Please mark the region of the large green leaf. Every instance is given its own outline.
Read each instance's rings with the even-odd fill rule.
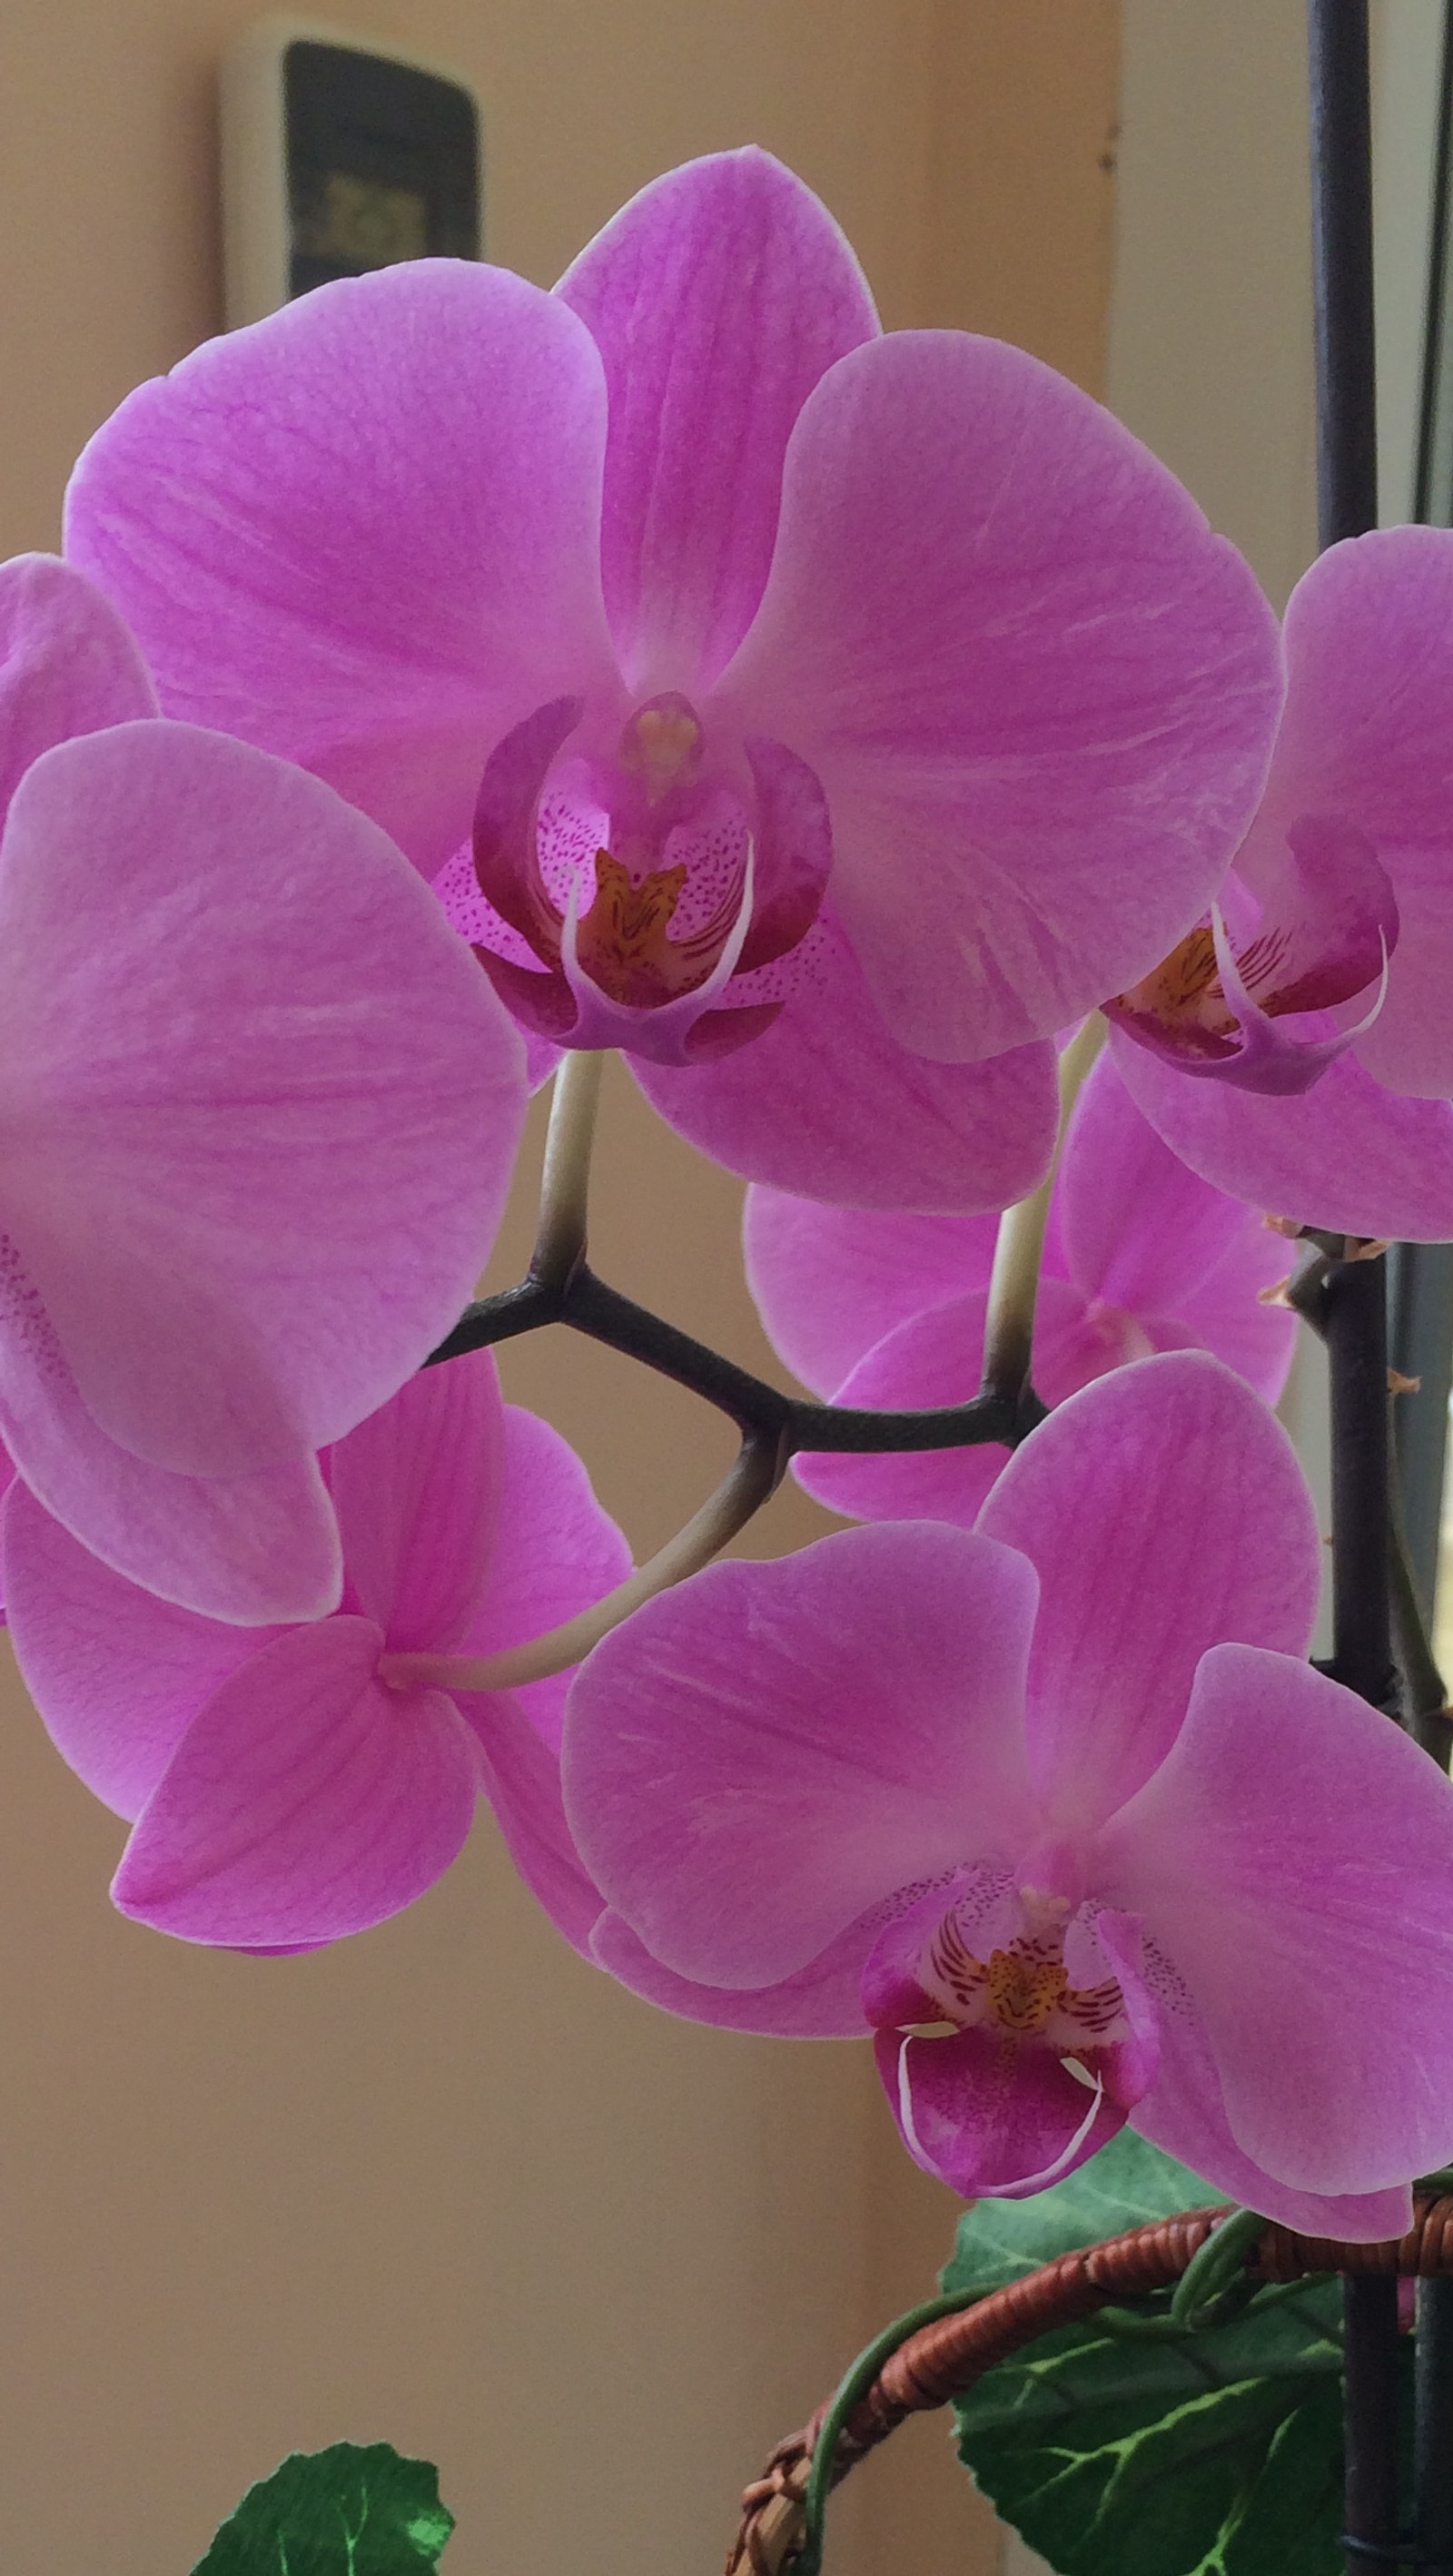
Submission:
[[[293,2454],[267,2479],[251,2488],[233,2515],[223,2524],[192,2576],[433,2576],[455,2522],[439,2499],[437,2469],[425,2462],[402,2458],[389,2446],[340,2443],[314,2455]]]
[[[981,2293],[1000,2288],[1066,2253],[1183,2209],[1216,2204],[1223,2197],[1187,2169],[1128,2129],[1124,2129],[1103,2149],[1061,2183],[1026,2200],[985,2200],[968,2208],[959,2222],[955,2252],[942,2276],[944,2289]]]
[[[1169,2293],[1140,2305],[1142,2315],[1162,2321],[1154,2333],[1115,2332],[1100,2319],[1056,2330],[989,2374],[956,2405],[960,2454],[998,2510],[1064,2576],[1336,2576],[1341,2496],[1339,2287],[1331,2278],[1263,2291],[1224,2322],[1198,2331],[1168,2329]],[[965,2214],[945,2287],[988,2292],[1076,2247],[1216,2197],[1198,2178],[1126,2131],[1068,2181],[1029,2201],[983,2203]]]

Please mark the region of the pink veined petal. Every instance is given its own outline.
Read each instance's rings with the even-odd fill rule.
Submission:
[[[453,1652],[465,1636],[479,1601],[498,1534],[504,1477],[504,1420],[493,1354],[481,1350],[416,1374],[397,1395],[331,1450],[328,1470],[351,1591],[360,1610],[383,1630],[391,1651]]]
[[[746,1191],[743,1234],[748,1285],[773,1347],[803,1383],[820,1396],[832,1393],[884,1335],[924,1309],[989,1284],[997,1217],[924,1216],[902,1211],[840,1209],[758,1184]]]
[[[479,1784],[472,1740],[449,1699],[440,1691],[390,1692],[374,1678],[382,1637],[370,1620],[342,1617],[287,1632],[222,1683],[196,1717],[132,1831],[111,1892],[120,1911],[184,1939],[228,1946],[290,1946],[330,1941],[369,1927],[410,1904],[441,1876],[467,1837]]]
[[[1075,1834],[1091,1829],[1143,1786],[1176,1739],[1201,1655],[1229,1638],[1290,1653],[1306,1651],[1321,1585],[1321,1550],[1313,1502],[1287,1434],[1243,1382],[1206,1353],[1173,1353],[1117,1370],[1072,1397],[1014,1453],[978,1520],[979,1530],[1026,1555],[1040,1573],[1041,1596],[1029,1677],[1028,1724],[1031,1759],[1048,1808],[1048,1830]],[[1155,1928],[1148,1908],[1121,1900]]]
[[[1382,1088],[1352,1054],[1341,1057],[1300,1099],[1268,1099],[1181,1077],[1133,1043],[1117,1037],[1112,1041],[1126,1086],[1168,1145],[1202,1177],[1257,1206],[1305,1225],[1369,1237],[1434,1242],[1453,1238],[1453,1106],[1447,1101],[1403,1099]]]
[[[1249,1208],[1244,1214],[1244,1230],[1205,1281],[1181,1298],[1175,1319],[1150,1314],[1142,1318],[1144,1329],[1155,1350],[1185,1346],[1188,1335],[1245,1378],[1265,1403],[1276,1404],[1285,1386],[1297,1343],[1298,1321],[1291,1309],[1262,1302],[1262,1297],[1290,1275],[1289,1247]]]
[[[1212,2189],[1302,2233],[1348,2241],[1377,2242],[1399,2237],[1411,2226],[1411,2193],[1406,2185],[1368,2194],[1320,2195],[1297,2189],[1263,2171],[1236,2143],[1229,2128],[1216,2067],[1200,2017],[1181,1980],[1167,1962],[1152,1957],[1147,1963],[1157,2007],[1160,2051],[1154,2082],[1132,2111],[1130,2126],[1205,2178]]]
[[[1102,1832],[1094,1867],[1109,1901],[1133,1906],[1184,1982],[1207,2034],[1234,2139],[1260,2167],[1299,2188],[1327,2194],[1381,2190],[1443,2163],[1453,2144],[1453,1786],[1414,1744],[1355,1696],[1295,1659],[1227,1643],[1202,1660],[1183,1726],[1159,1769]]]
[[[1443,1101],[1453,1089],[1453,1049],[1448,1036],[1449,998],[1453,985],[1453,904],[1449,894],[1453,873],[1453,831],[1437,848],[1407,847],[1387,854],[1397,880],[1400,933],[1388,970],[1387,996],[1377,1019],[1356,1039],[1356,1054],[1366,1072],[1394,1093]]]
[[[521,1644],[566,1622],[613,1590],[631,1571],[630,1551],[624,1535],[597,1502],[587,1471],[573,1449],[550,1425],[520,1407],[504,1407],[500,1507],[482,1583],[458,1651],[478,1657]],[[558,1756],[569,1671],[513,1690],[510,1696]],[[476,1723],[475,1694],[457,1694],[462,1712]]]
[[[196,1477],[153,1465],[115,1442],[83,1404],[57,1338],[12,1245],[0,1236],[0,1435],[38,1502],[94,1556],[149,1592],[200,1615],[251,1630],[271,1621],[327,1615],[339,1600],[342,1570],[336,1518],[313,1455],[239,1476]]]
[[[1127,1089],[1118,1050],[1102,1052],[1081,1090],[1070,1124],[1057,1187],[1067,1266],[1084,1295],[1139,1314],[1182,1314],[1191,1295],[1258,1225],[1246,1203],[1204,1182],[1166,1145]]]
[[[654,182],[619,212],[565,273],[556,291],[587,323],[604,359],[610,406],[602,542],[605,597],[618,652],[637,696],[660,684],[693,691],[711,683],[745,633],[762,595],[776,535],[784,451],[802,403],[828,367],[879,329],[871,297],[851,247],[819,201],[782,163],[751,147],[694,161]]]
[[[1100,407],[1023,352],[957,333],[900,332],[842,358],[807,400],[788,448],[779,539],[761,609],[716,695],[746,730],[771,731],[814,766],[827,792],[835,843],[833,898],[887,1022],[901,1042],[946,1061],[989,1056],[1056,1030],[1149,969],[1204,910],[1250,817],[1263,778],[1281,696],[1279,635],[1249,572],[1166,471]]]
[[[331,285],[193,353],[169,376],[138,388],[89,443],[71,479],[66,552],[124,611],[156,675],[166,711],[227,730],[321,771],[402,837],[430,876],[467,835],[475,788],[489,748],[534,707],[569,687],[618,696],[600,591],[598,507],[607,415],[601,365],[589,334],[560,301],[502,270],[466,262],[420,260]]]
[[[604,1897],[664,1964],[690,1979],[733,1987],[773,1985],[803,1969],[856,1918],[909,1881],[1020,1847],[1029,1826],[1019,1696],[1033,1615],[1034,1581],[1023,1559],[966,1534],[925,1523],[843,1532],[776,1564],[721,1563],[648,1604],[598,1646],[576,1676],[567,1707],[563,1770],[566,1810],[579,1851]]]
[[[0,1095],[5,1221],[87,1406],[111,1436],[159,1465],[187,1473],[242,1474],[335,1440],[388,1397],[457,1318],[488,1251],[504,1202],[525,1105],[519,1039],[426,888],[378,831],[316,780],[226,738],[156,721],[96,733],[43,755],[16,792],[0,853],[0,1009],[8,1039]]]
[[[107,1567],[47,1513],[23,1484],[14,1484],[3,1512],[3,1549],[9,1622],[21,1675],[58,1750],[87,1787],[128,1821],[138,1815],[200,1707],[220,1684],[280,1631],[230,1625],[169,1604]]]
[[[679,1068],[630,1059],[640,1086],[668,1124],[724,1167],[751,1179],[845,1206],[975,1214],[1010,1204],[1036,1187],[1050,1160],[1057,1117],[1053,1050],[1049,1046],[1017,1047],[988,1064],[938,1064],[910,1053],[888,1033],[840,927],[824,920],[814,932],[812,980],[794,984],[773,1027],[741,1049],[716,1061]]]
[[[561,1934],[581,1955],[590,1956],[590,1938],[601,1911],[601,1897],[579,1856],[565,1819],[561,1795],[558,1757],[528,1718],[514,1693],[458,1695],[457,1706],[474,1733],[481,1782],[518,1873]]]
[[[1370,1071],[1393,1090],[1433,1098],[1453,1092],[1453,1048],[1447,1005],[1453,950],[1453,758],[1446,715],[1453,684],[1453,538],[1444,530],[1404,526],[1371,534],[1327,550],[1297,585],[1285,614],[1288,696],[1262,814],[1250,839],[1249,861],[1301,811],[1332,812],[1367,834],[1392,882],[1402,920],[1382,1014],[1358,1047]]]
[[[884,2029],[874,2039],[878,2069],[902,2137],[915,2162],[966,2199],[989,2196],[1026,2197],[1071,2173],[1124,2125],[1126,2113],[1101,2087],[1086,2087],[1049,2051],[978,2028],[926,2039]]]
[[[863,2037],[865,2028],[859,1989],[865,1952],[871,1947],[879,1917],[877,1909],[838,1935],[816,1959],[773,1986],[744,1990],[701,1985],[674,1974],[654,1958],[620,1915],[607,1911],[600,1916],[591,1933],[589,1955],[630,1991],[676,2016],[704,2024],[780,2037],[811,2038]]]
[[[139,651],[115,609],[83,576],[54,557],[29,553],[0,566],[0,823],[23,773],[43,751],[71,737],[156,713],[156,699]]]

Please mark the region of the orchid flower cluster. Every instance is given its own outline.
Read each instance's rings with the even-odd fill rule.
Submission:
[[[71,484],[65,554],[0,571],[0,979],[4,979],[3,1586],[20,1669],[64,1759],[130,1827],[114,1902],[178,1938],[273,1954],[340,1940],[412,1903],[449,1866],[486,1798],[525,1881],[579,1953],[664,2009],[742,2030],[871,2039],[908,2152],[965,2196],[1035,2192],[1129,2123],[1226,2192],[1302,2230],[1373,2239],[1407,2224],[1409,2179],[1453,2153],[1453,1787],[1415,1743],[1307,1660],[1322,1559],[1313,1501],[1273,1408],[1292,1356],[1285,1224],[1365,1240],[1453,1235],[1453,534],[1401,528],[1333,548],[1302,581],[1280,630],[1247,568],[1166,470],[1092,400],[1018,350],[951,331],[882,332],[853,253],[805,186],[752,150],[697,161],[644,190],[547,293],[497,268],[428,260],[325,287],[133,393],[85,450]],[[671,1588],[641,1577],[561,1437],[504,1399],[487,1349],[432,1365],[491,1251],[531,1089],[615,1049],[671,1127],[747,1182],[748,1275],[778,1352],[820,1396],[867,1411],[966,1404],[1012,1311],[1043,1417],[1017,1445],[801,1455],[800,1481],[856,1524],[781,1561],[702,1564]],[[532,1648],[601,1628],[583,1660]]]

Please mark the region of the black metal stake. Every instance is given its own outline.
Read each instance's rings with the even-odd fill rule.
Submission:
[[[1368,19],[1367,0],[1309,0],[1314,296],[1317,379],[1319,541],[1323,548],[1376,526],[1377,502]],[[1331,1382],[1333,1520],[1334,1670],[1339,1679],[1376,1705],[1387,1706],[1392,1685],[1388,1575],[1389,1450],[1384,1264],[1376,1259],[1337,1264],[1329,1273],[1324,1307]],[[1398,2558],[1397,2311],[1394,2280],[1349,2277],[1344,2283],[1346,2491],[1346,2562],[1349,2575]]]
[[[1397,2280],[1389,2276],[1347,2276],[1343,2284],[1344,2343],[1345,2543],[1347,2576],[1371,2576],[1379,2563],[1392,2566],[1399,2558]]]
[[[1453,2576],[1453,2476],[1450,2472],[1450,2454],[1453,2450],[1453,2279],[1438,2278],[1418,2282],[1416,2320],[1414,2475],[1418,2563],[1423,2576]]]

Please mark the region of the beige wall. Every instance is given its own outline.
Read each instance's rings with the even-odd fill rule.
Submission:
[[[680,2576],[718,2564],[736,2491],[772,2438],[803,2415],[872,2326],[925,2291],[950,2235],[952,2204],[905,2165],[860,2049],[796,2049],[693,2031],[653,2015],[562,1952],[482,1831],[448,1882],[407,1918],[325,1957],[263,1964],[184,1949],[120,1923],[103,1893],[120,1834],[61,1768],[11,1684],[0,1774],[0,2249],[0,2519],[7,2576],[182,2576],[223,2510],[290,2445],[383,2435],[437,2457],[461,2524],[449,2576]],[[1011,334],[1095,386],[1103,369],[1116,0],[394,0],[352,20],[456,62],[480,83],[488,125],[492,254],[546,281],[614,204],[658,169],[695,151],[756,137],[795,163],[849,226],[891,322],[944,321]],[[0,305],[7,347],[0,420],[0,552],[53,542],[67,461],[120,395],[216,326],[217,273],[210,101],[217,48],[254,11],[231,0],[9,0],[0,25]],[[605,1273],[749,1361],[765,1362],[736,1268],[737,1191],[655,1125],[623,1076],[608,1090],[595,1251]],[[510,1351],[509,1380],[575,1437],[641,1548],[667,1534],[715,1477],[725,1444],[689,1402],[609,1357],[552,1337]],[[997,2547],[935,2424],[913,2429],[842,2498],[837,2571],[975,2576]],[[751,1535],[760,1549],[796,1544],[822,1523],[790,1494]],[[499,1267],[519,1267],[528,1235],[522,1209]]]
[[[1107,385],[1109,403],[1188,484],[1216,526],[1243,549],[1278,606],[1316,550],[1304,0],[1126,0],[1116,267]]]

